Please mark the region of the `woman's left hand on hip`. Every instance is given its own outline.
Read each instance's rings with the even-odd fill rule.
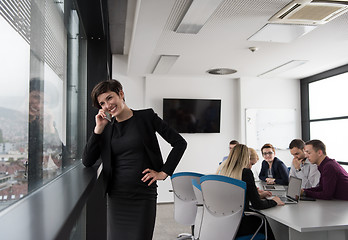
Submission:
[[[149,179],[150,181],[148,185],[149,186],[154,182],[157,180],[163,180],[167,178],[167,176],[169,175],[162,171],[160,172],[158,172],[154,170],[147,168],[141,173],[145,174],[141,180],[144,182],[147,182]]]

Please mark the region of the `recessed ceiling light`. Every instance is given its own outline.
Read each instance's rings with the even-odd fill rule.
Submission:
[[[253,35],[246,40],[251,41],[256,41],[273,42],[288,43],[293,41],[298,38],[315,29],[318,26],[310,25],[306,25],[284,24],[274,24],[268,23],[259,30]]]
[[[185,15],[175,30],[177,33],[196,34],[197,34],[217,8],[218,8],[223,1],[224,0],[205,0],[193,1],[191,0],[192,3],[190,5]]]
[[[165,74],[169,73],[169,72],[171,68],[177,60],[179,57],[179,55],[161,55],[152,73],[155,74]]]
[[[257,76],[260,77],[272,77],[297,67],[306,63],[309,60],[292,60],[286,63],[276,67]]]
[[[218,75],[226,75],[233,74],[237,72],[237,70],[226,68],[214,68],[216,69],[211,69],[207,71],[209,74]]]

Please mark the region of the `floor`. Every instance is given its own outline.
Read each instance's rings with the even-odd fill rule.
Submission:
[[[157,212],[156,223],[154,233],[153,240],[174,240],[176,239],[178,234],[183,233],[188,233],[192,232],[190,226],[185,226],[178,223],[174,220],[174,207],[173,203],[163,203],[157,205]]]

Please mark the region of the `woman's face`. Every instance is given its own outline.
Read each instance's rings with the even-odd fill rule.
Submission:
[[[265,160],[270,163],[273,162],[275,155],[273,150],[271,149],[273,148],[265,148],[262,150],[262,154]]]
[[[259,159],[257,155],[256,156],[250,157],[249,169],[250,168],[251,169],[253,165],[255,165]]]
[[[118,96],[117,93],[112,91],[108,91],[99,95],[97,98],[99,104],[104,111],[109,112],[112,116],[116,117],[120,115],[122,112],[125,106],[124,100],[123,99],[124,95],[123,91],[120,91]]]
[[[42,106],[41,101],[43,97],[43,93],[41,93],[38,91],[31,91],[29,97],[29,114],[31,118],[35,118],[40,116],[40,113],[42,113]]]

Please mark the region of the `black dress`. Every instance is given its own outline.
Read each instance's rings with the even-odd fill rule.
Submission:
[[[249,206],[250,202],[253,208],[258,210],[270,208],[275,206],[278,204],[273,200],[261,199],[257,189],[252,171],[244,167],[242,175],[242,181],[246,182],[247,185],[245,203],[245,211],[251,211]],[[242,236],[252,234],[254,234],[261,222],[259,218],[254,216],[243,216],[236,236]],[[268,223],[267,228],[268,239],[274,239],[273,233]],[[264,227],[262,227],[260,232],[264,234]]]
[[[108,239],[137,240],[151,240],[152,238],[155,221],[156,213],[157,185],[154,182],[151,186],[147,186],[148,182],[145,183],[140,180],[143,176],[142,171],[148,168],[153,169],[145,151],[141,136],[138,130],[134,117],[132,117],[126,121],[120,122],[114,121],[114,128],[111,142],[112,156],[112,167],[113,171],[111,186],[109,191],[107,200],[108,208]]]

